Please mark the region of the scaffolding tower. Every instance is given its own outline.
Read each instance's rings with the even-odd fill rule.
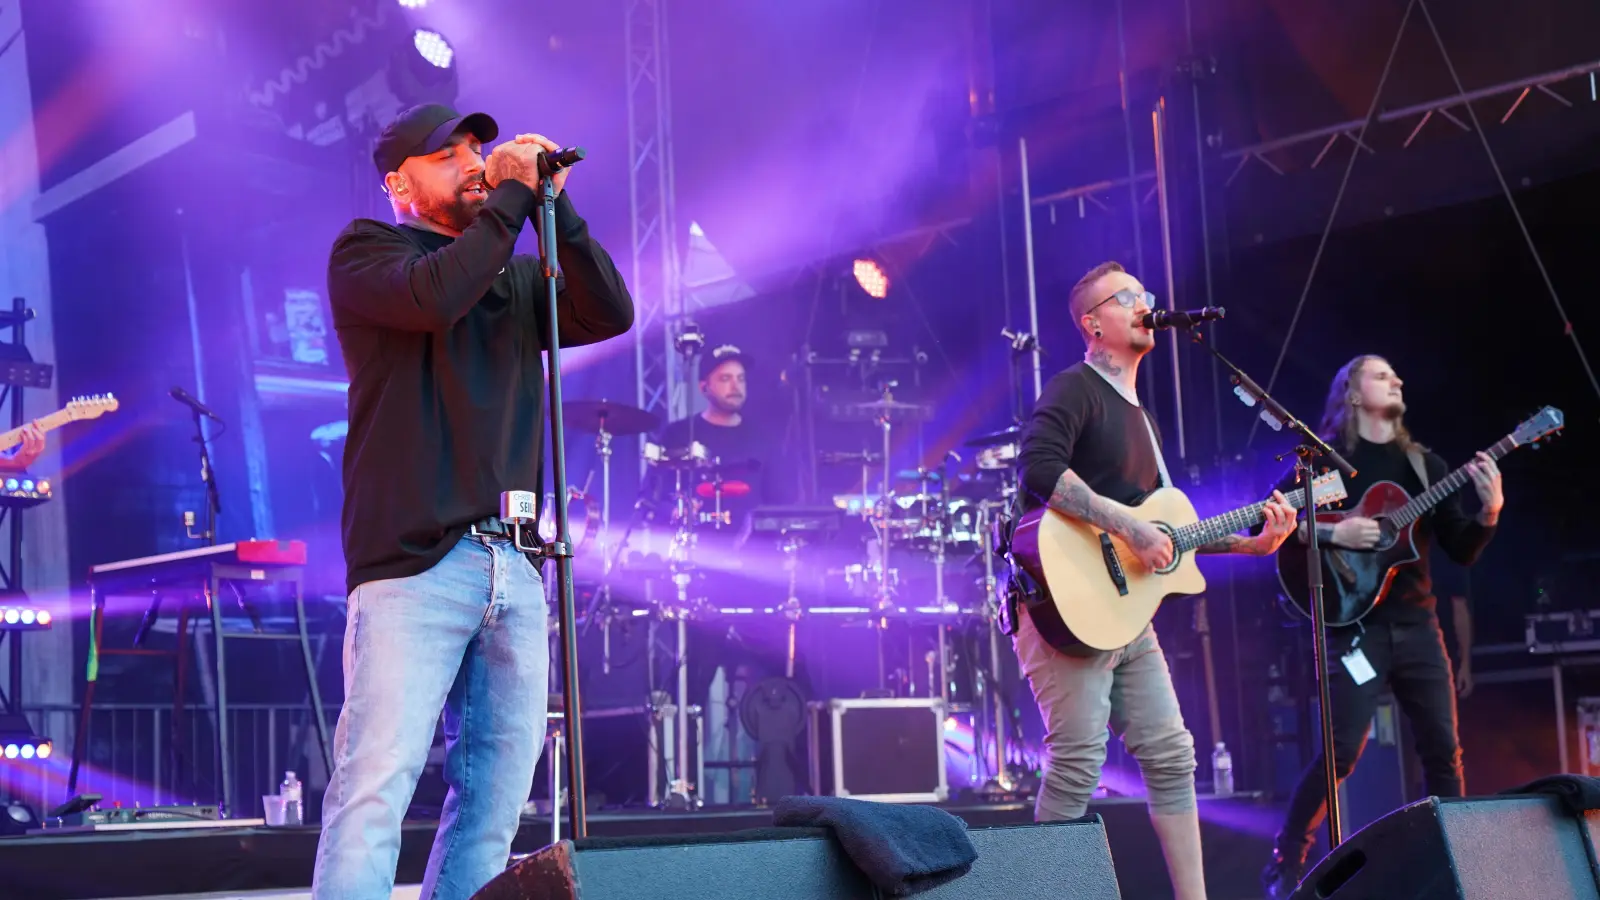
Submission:
[[[674,350],[675,331],[683,317],[682,273],[678,242],[674,177],[666,0],[625,0],[625,38],[631,240],[631,287],[636,306],[635,337],[636,405],[671,421],[688,415],[687,382],[682,359]]]

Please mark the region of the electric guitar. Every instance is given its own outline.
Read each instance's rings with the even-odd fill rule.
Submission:
[[[1317,514],[1316,522],[1334,524],[1354,516],[1377,520],[1381,534],[1375,547],[1357,551],[1320,543],[1325,615],[1329,626],[1349,625],[1361,620],[1384,600],[1397,569],[1419,559],[1413,539],[1416,521],[1471,480],[1463,465],[1413,499],[1395,482],[1383,481],[1371,485],[1352,509]],[[1308,589],[1308,563],[1305,545],[1291,540],[1276,555],[1276,567],[1281,590],[1289,605],[1308,620],[1312,617]],[[1561,410],[1546,406],[1484,452],[1496,461],[1521,445],[1536,443],[1565,427]]]
[[[91,420],[118,409],[120,403],[111,394],[75,398],[60,409],[30,423],[47,433],[75,421]],[[27,425],[0,432],[0,450],[7,450],[23,443],[23,431]]]
[[[1148,570],[1120,537],[1044,506],[1020,517],[1009,542],[1013,561],[1045,589],[1046,596],[1027,610],[1042,638],[1062,652],[1085,646],[1106,651],[1128,645],[1149,625],[1162,601],[1170,595],[1193,595],[1205,591],[1205,580],[1194,558],[1195,549],[1264,521],[1265,500],[1201,521],[1188,497],[1177,488],[1160,488],[1131,509],[1134,518],[1157,525],[1173,541],[1174,559],[1161,570]],[[1331,471],[1314,479],[1310,490],[1317,506],[1336,503],[1347,497],[1340,473]],[[1294,509],[1306,508],[1307,491],[1303,488],[1284,494]]]

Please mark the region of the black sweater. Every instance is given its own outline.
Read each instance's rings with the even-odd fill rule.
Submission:
[[[1160,484],[1160,471],[1146,411],[1131,404],[1085,362],[1080,362],[1055,375],[1044,386],[1021,437],[1018,467],[1023,486],[1022,509],[1029,510],[1046,505],[1064,471],[1070,468],[1094,492],[1124,505],[1136,505]]]
[[[335,328],[349,374],[349,431],[344,455],[342,528],[348,591],[367,581],[420,574],[441,560],[475,521],[497,513],[502,491],[542,489],[545,316],[545,296],[537,256],[513,256],[514,242],[537,206],[532,189],[508,179],[493,190],[476,220],[457,238],[368,219],[356,219],[336,238],[329,261],[328,286]],[[619,272],[564,192],[557,198],[559,331],[563,347],[593,343],[626,333],[633,321],[633,303]]]

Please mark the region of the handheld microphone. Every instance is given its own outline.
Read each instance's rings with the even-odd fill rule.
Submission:
[[[581,147],[568,147],[552,153],[547,151],[540,154],[547,164],[550,174],[569,167],[586,158],[586,150]]]
[[[1141,320],[1144,327],[1154,330],[1172,328],[1190,328],[1203,322],[1222,319],[1225,315],[1225,309],[1221,307],[1206,307],[1201,309],[1181,311],[1175,310],[1162,310],[1149,313]]]
[[[168,391],[172,397],[190,408],[196,414],[210,418],[220,423],[224,421],[181,387],[175,386]]]

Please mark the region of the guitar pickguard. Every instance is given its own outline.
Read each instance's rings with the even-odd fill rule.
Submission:
[[[1340,548],[1326,548],[1319,551],[1323,561],[1324,585],[1323,595],[1327,618],[1330,624],[1346,624],[1357,620],[1370,611],[1369,599],[1380,595],[1390,577],[1387,556],[1371,551],[1353,551]]]

